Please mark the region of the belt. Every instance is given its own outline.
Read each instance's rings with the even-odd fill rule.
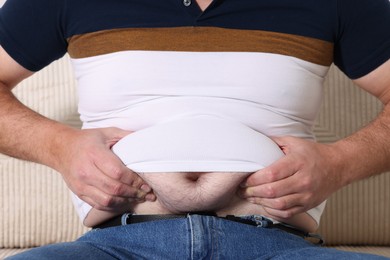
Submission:
[[[316,244],[323,244],[323,239],[319,235],[306,232],[285,224],[279,223],[275,223],[271,220],[267,218],[260,216],[254,220],[255,219],[248,219],[240,217],[233,215],[228,215],[224,217],[220,217],[213,213],[202,213],[174,214],[165,214],[139,215],[127,214],[118,216],[111,219],[107,221],[93,227],[93,229],[101,229],[118,226],[125,225],[154,221],[174,219],[186,218],[190,215],[203,215],[216,217],[227,220],[240,223],[254,226],[259,227],[275,229],[279,229],[292,234],[296,235],[305,239],[309,238],[313,238],[317,240]]]

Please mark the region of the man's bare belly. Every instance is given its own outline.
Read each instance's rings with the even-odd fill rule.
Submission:
[[[237,196],[237,192],[240,184],[250,173],[213,172],[207,173],[186,172],[184,173],[142,173],[138,174],[151,186],[157,198],[154,202],[147,201],[133,205],[132,209],[126,211],[138,214],[179,214],[183,213],[207,211],[215,212],[218,216],[235,215],[258,215],[269,216],[262,206],[248,202],[248,201]],[[289,219],[275,219],[307,231],[313,232],[317,228],[317,224],[312,217],[305,213],[301,213]],[[93,226],[103,222],[114,216],[124,212],[105,212],[94,209],[92,209],[83,223],[87,226]]]

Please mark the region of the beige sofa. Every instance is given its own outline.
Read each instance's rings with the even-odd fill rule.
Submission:
[[[0,154],[0,259],[31,247],[64,241],[71,241],[87,231],[80,223],[72,206],[69,194],[59,174],[44,166],[17,160]],[[320,230],[326,240],[328,246],[335,246],[345,250],[363,251],[384,255],[390,257],[390,172],[352,185],[340,191],[330,199],[323,217]],[[326,96],[323,104],[323,108],[315,130],[320,142],[332,142],[351,133],[373,118],[381,110],[381,106],[376,100],[357,89],[338,71],[332,68],[325,85]],[[23,83],[15,89],[15,93],[21,100],[34,109],[52,118],[77,127],[80,125],[76,107],[77,101],[75,83],[69,63],[69,58],[65,57],[51,65]]]

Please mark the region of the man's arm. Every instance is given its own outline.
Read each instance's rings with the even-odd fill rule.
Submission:
[[[82,199],[94,207],[101,210],[110,210],[129,205],[129,202],[138,201],[145,199],[154,200],[154,194],[147,195],[150,189],[137,174],[130,171],[111,151],[111,146],[130,132],[115,128],[110,128],[91,130],[78,130],[49,119],[33,111],[25,106],[15,98],[11,91],[20,81],[34,74],[19,65],[0,46],[0,152],[18,158],[44,164],[55,169],[61,173],[65,181],[71,190]]]
[[[288,218],[294,215],[308,210],[318,205],[329,197],[333,193],[348,184],[390,170],[390,122],[390,60],[367,75],[353,82],[380,99],[384,105],[383,111],[375,120],[365,127],[352,135],[333,144],[322,144],[291,137],[278,137],[274,139],[287,155],[270,166],[251,175],[242,186],[241,196],[254,203],[260,204],[265,207],[268,213],[274,216],[282,218]]]

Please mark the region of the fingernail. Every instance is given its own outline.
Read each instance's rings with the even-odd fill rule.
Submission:
[[[140,188],[141,190],[147,193],[151,191],[152,190],[147,184],[143,184]]]
[[[156,196],[155,195],[151,193],[152,194],[147,194],[145,197],[146,200],[149,201],[155,201],[156,200]]]

